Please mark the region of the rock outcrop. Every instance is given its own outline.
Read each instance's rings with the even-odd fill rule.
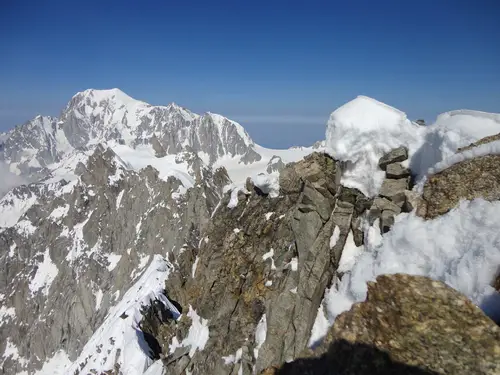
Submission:
[[[481,139],[465,147],[459,148],[456,152],[461,152],[469,150],[481,145],[495,141],[500,140],[500,134],[496,134],[494,135],[488,136]]]
[[[57,140],[61,134],[61,130],[56,125],[57,119],[52,117],[44,116],[38,116],[33,119],[19,126],[4,134],[5,141],[0,141],[0,161],[8,162],[15,162],[17,171],[26,175],[39,171],[50,164],[59,161],[64,151],[57,147],[58,143]]]
[[[478,374],[491,375],[500,373],[500,328],[469,300],[458,292],[442,283],[425,277],[400,274],[378,276],[375,283],[368,283],[368,293],[366,301],[354,305],[351,310],[343,313],[337,318],[321,346],[314,351],[308,351],[303,358],[284,365],[281,369],[269,370],[269,374],[359,374],[455,374],[459,375]]]
[[[266,170],[269,173],[277,172],[281,172],[285,167],[285,163],[282,161],[281,157],[274,155],[270,160],[268,163]]]
[[[458,204],[461,199],[465,199],[470,200],[476,198],[481,198],[491,201],[500,199],[500,168],[498,168],[500,161],[500,155],[486,155],[460,162],[451,166],[444,170],[429,177],[424,186],[423,193],[423,200],[419,208],[420,214],[428,219],[434,218],[447,212]],[[462,152],[478,146],[498,139],[499,135],[484,138],[458,151]]]
[[[386,154],[381,157],[378,164],[381,169],[385,171],[387,169],[388,165],[404,161],[408,159],[408,150],[406,147],[402,146],[392,150]]]
[[[183,316],[178,323],[165,324],[151,333],[156,335],[166,357],[164,361],[168,374],[182,374],[187,371],[198,374],[250,374],[297,357],[306,347],[325,289],[332,281],[348,234],[351,230],[353,217],[361,215],[369,206],[366,198],[340,187],[340,167],[332,158],[324,154],[314,153],[299,162],[287,165],[280,175],[280,197],[274,198],[260,195],[251,190],[240,196],[238,206],[228,209],[229,195],[223,199],[198,247],[189,248],[170,261],[179,267],[167,280],[166,289],[168,296],[186,311],[191,307],[203,319],[208,320],[209,338],[203,350],[189,357],[186,348],[179,347],[169,356],[169,348],[173,341],[182,342],[186,336],[190,321]],[[256,337],[255,330],[265,323],[265,340]],[[337,242],[330,242],[334,230],[338,231]]]

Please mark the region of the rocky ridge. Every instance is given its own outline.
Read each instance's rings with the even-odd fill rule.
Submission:
[[[210,335],[204,350],[189,356],[186,347],[178,347],[172,352],[170,348],[173,342],[183,342],[190,324],[188,320],[158,324],[159,319],[146,319],[144,325],[152,336],[156,337],[165,356],[164,362],[169,373],[180,374],[186,372],[224,374],[236,373],[251,374],[295,358],[306,348],[325,288],[331,284],[334,277],[342,277],[336,272],[348,234],[352,234],[357,246],[361,246],[364,240],[362,223],[365,218],[380,219],[389,211],[392,217],[407,207],[405,191],[408,187],[408,172],[402,174],[405,184],[402,190],[390,195],[399,205],[386,198],[369,199],[356,189],[340,186],[341,165],[326,154],[314,153],[299,162],[287,165],[280,173],[280,194],[278,198],[269,198],[249,182],[245,192],[239,192],[237,207],[228,208],[229,195],[223,199],[198,247],[184,252],[170,261],[180,266],[167,280],[166,290],[169,297],[184,309],[193,308],[208,324]],[[403,160],[396,150],[384,157],[391,167]],[[267,333],[265,340],[260,342],[253,334],[264,321]],[[231,356],[238,359],[228,363],[222,359]]]
[[[66,185],[48,195],[43,195],[23,216],[17,224],[0,232],[0,247],[8,250],[2,252],[0,288],[2,308],[10,313],[3,316],[0,337],[0,352],[6,351],[7,345],[16,349],[22,361],[9,357],[2,364],[3,373],[15,373],[30,368],[36,368],[59,349],[63,349],[74,360],[88,339],[103,321],[110,306],[118,300],[122,292],[130,287],[153,254],[175,252],[197,244],[200,232],[208,225],[210,214],[218,202],[227,178],[222,169],[213,175],[211,171],[197,169],[196,156],[191,156],[192,164],[200,181],[198,185],[186,191],[174,176],[162,181],[154,168],[146,168],[138,173],[123,168],[112,150],[98,146],[88,162],[77,166],[78,180]],[[18,188],[13,194],[19,193],[27,188]]]
[[[323,288],[342,275],[336,271],[347,236],[351,233],[358,247],[364,243],[362,221],[380,220],[381,234],[390,230],[396,214],[413,211],[421,203],[418,194],[410,190],[411,172],[400,164],[408,157],[406,148],[398,148],[383,156],[378,164],[387,173],[379,196],[371,200],[357,190],[338,185],[341,164],[322,154],[313,154],[300,162],[288,165],[280,173],[280,198],[270,199],[249,184],[246,192],[240,192],[238,206],[232,210],[226,208],[228,197],[215,214],[200,248],[181,255],[180,268],[167,282],[166,291],[180,306],[192,306],[208,323],[210,335],[204,350],[189,356],[186,348],[179,347],[165,357],[164,363],[169,373],[207,373],[222,374],[241,373],[318,374],[339,373],[353,374],[392,373],[397,374],[496,373],[498,360],[497,345],[498,327],[467,299],[450,288],[426,278],[400,275],[378,277],[377,284],[370,284],[367,301],[357,305],[339,317],[320,347],[312,352],[306,350],[317,309],[320,305]],[[183,342],[189,323],[181,319],[181,323],[169,323],[150,333],[160,338],[160,345],[167,354],[172,341]],[[476,333],[476,321],[493,335],[471,339]],[[253,335],[264,321],[267,333],[263,342]],[[317,359],[295,361],[280,368],[280,364],[304,356],[321,356]],[[329,165],[335,166],[330,174],[335,176],[336,185],[324,186],[322,181],[334,181],[328,175]],[[487,354],[480,363],[476,357],[486,349]],[[468,353],[457,362],[454,358],[464,350]],[[462,339],[456,338],[453,332],[464,334]]]
[[[411,190],[411,171],[400,163],[408,160],[408,149],[403,146],[392,150],[381,157],[378,164],[380,168],[386,172],[386,176],[380,189],[379,196],[375,198],[368,214],[370,225],[378,218],[381,232],[386,234],[394,223],[394,217],[402,212],[411,212],[415,204],[415,194]]]

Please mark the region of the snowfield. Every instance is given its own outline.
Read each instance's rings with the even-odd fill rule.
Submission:
[[[412,164],[412,170],[420,174],[424,174],[435,164],[455,154],[458,148],[466,146],[484,137],[500,133],[500,114],[487,113],[478,111],[464,110],[458,110],[440,114],[434,124],[428,126],[423,145],[419,151],[419,155]]]

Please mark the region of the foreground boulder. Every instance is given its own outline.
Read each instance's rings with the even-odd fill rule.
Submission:
[[[321,347],[305,355],[316,358],[303,358],[287,364],[280,369],[268,370],[268,373],[281,374],[454,374],[500,374],[500,328],[469,300],[458,292],[442,283],[425,277],[400,274],[378,276],[376,283],[369,283],[367,298],[365,302],[355,304],[352,309],[338,316]]]

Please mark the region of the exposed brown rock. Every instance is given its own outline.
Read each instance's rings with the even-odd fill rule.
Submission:
[[[480,197],[487,200],[491,201],[500,199],[500,155],[487,155],[455,164],[439,173],[429,177],[424,187],[423,198],[427,207],[426,218],[434,218],[447,212],[458,204],[461,199],[465,199],[469,200]]]
[[[327,335],[324,342],[314,353],[318,358],[306,358],[284,365],[277,373],[282,374],[454,374],[459,375],[480,374],[491,375],[500,373],[500,328],[469,300],[458,292],[442,283],[425,277],[400,274],[378,276],[376,283],[368,283],[368,294],[365,302],[355,304],[350,310],[341,314]],[[312,352],[305,352],[305,356],[312,356]]]
[[[488,136],[477,141],[465,147],[460,148],[456,151],[458,152],[462,152],[468,150],[469,150],[480,145],[492,142],[498,140],[500,140],[500,132],[499,134]]]
[[[410,176],[410,171],[409,169],[404,167],[399,163],[393,163],[386,166],[386,177],[391,179],[395,179],[404,178]]]

